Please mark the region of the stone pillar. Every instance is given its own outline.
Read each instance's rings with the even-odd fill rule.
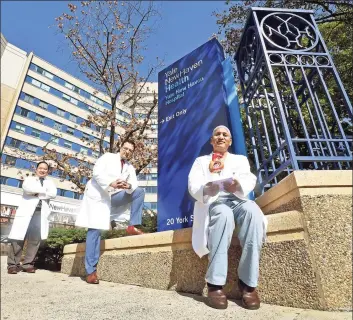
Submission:
[[[296,171],[257,199],[257,202],[265,214],[269,216],[283,211],[296,210],[302,212],[305,244],[310,261],[303,261],[302,267],[306,268],[310,264],[313,269],[315,278],[300,279],[304,285],[301,290],[317,288],[318,295],[315,304],[319,309],[328,310],[343,310],[352,309],[352,171],[318,171]],[[295,273],[302,274],[302,270],[293,269],[290,265],[285,262],[290,279],[295,278]],[[283,283],[279,283],[277,295],[281,295]],[[263,278],[267,277],[266,273],[262,273]],[[273,260],[281,257],[276,257],[272,255]],[[284,285],[291,286],[290,282]],[[261,292],[266,295],[265,289]],[[317,283],[311,283],[314,279]],[[302,293],[297,292],[300,297]]]

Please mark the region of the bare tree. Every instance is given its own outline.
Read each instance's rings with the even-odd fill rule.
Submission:
[[[157,93],[149,88],[150,77],[161,63],[157,56],[155,65],[148,66],[146,76],[141,76],[139,71],[144,60],[144,52],[147,48],[145,44],[148,37],[152,34],[158,17],[158,13],[153,2],[139,1],[82,1],[68,4],[68,11],[56,18],[56,26],[59,33],[63,35],[70,48],[72,58],[76,63],[81,73],[96,90],[94,95],[100,92],[108,96],[110,100],[111,110],[93,111],[81,126],[91,128],[93,124],[100,131],[94,133],[97,138],[88,141],[82,138],[86,146],[100,154],[107,152],[118,152],[125,141],[132,140],[136,146],[132,162],[136,169],[137,174],[149,164],[156,165],[157,159],[157,151],[156,138],[151,144],[151,134],[155,130],[152,125],[152,118],[156,115],[157,99]],[[93,163],[89,161],[85,153],[72,153],[58,154],[50,140],[43,148],[45,154],[35,160],[45,159],[50,161],[61,173],[62,178],[71,181],[79,191],[83,191],[85,186],[85,178],[90,178]],[[117,119],[118,104],[123,104],[129,118],[123,123]],[[19,151],[22,158],[34,160],[23,151]],[[104,147],[104,140],[108,131],[109,143],[108,147]]]

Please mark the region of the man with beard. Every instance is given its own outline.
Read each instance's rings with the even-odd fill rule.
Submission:
[[[118,221],[129,221],[129,225],[126,230],[129,235],[138,235],[143,233],[134,226],[142,224],[142,212],[144,200],[144,190],[137,186],[137,181],[135,169],[129,162],[133,154],[136,145],[131,141],[127,141],[121,146],[120,153],[106,153],[98,159],[94,166],[93,170],[92,179],[87,183],[84,194],[79,213],[76,220],[76,226],[88,228],[86,240],[85,263],[85,267],[87,275],[86,281],[91,284],[98,284],[99,282],[96,272],[100,254],[100,244],[101,230],[110,230],[110,225],[111,215],[114,215]]]

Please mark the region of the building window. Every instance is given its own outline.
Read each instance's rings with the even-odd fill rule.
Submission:
[[[138,178],[140,179],[138,180],[157,180],[158,177],[156,173],[151,173],[153,174],[139,174]]]
[[[80,198],[80,194],[78,192],[74,192],[74,199],[75,199],[79,200]]]
[[[35,153],[37,152],[37,147],[33,145],[29,144],[28,143],[26,150],[27,148],[27,151]]]
[[[157,208],[157,203],[155,202],[145,202],[144,204],[145,208],[152,209],[152,210],[156,210]]]
[[[29,110],[21,108],[20,115],[24,117],[27,117],[29,113]]]
[[[92,157],[97,158],[99,158],[99,152],[96,151],[92,151]]]
[[[69,141],[64,141],[64,147],[71,149],[72,147],[72,143],[68,142]]]
[[[74,86],[71,84],[67,82],[65,82],[65,87],[66,87],[71,90],[73,90]]]
[[[16,124],[15,126],[15,130],[20,132],[25,133],[25,127],[19,124]]]
[[[35,121],[40,122],[38,123],[43,123],[44,121],[44,117],[39,115],[36,115],[35,117]]]
[[[32,130],[31,135],[37,138],[40,138],[40,134],[41,132],[37,130],[33,129]]]
[[[153,194],[157,193],[157,186],[147,186],[145,187],[144,188],[146,193],[155,193]]]
[[[90,97],[91,100],[100,105],[102,105],[105,103],[103,101],[96,97],[92,95]]]
[[[96,114],[96,111],[98,111],[94,108],[90,106],[88,108],[90,112],[93,112],[91,113]]]
[[[67,100],[65,101],[70,101],[70,96],[66,95],[67,94],[62,94],[62,99]]]
[[[11,166],[15,166],[16,160],[16,158],[12,156],[7,155],[5,159],[5,164]]]
[[[77,117],[71,114],[69,116],[69,120],[76,123],[77,121]]]
[[[58,108],[56,112],[58,115],[64,117],[65,115],[65,111],[61,109]]]
[[[75,99],[66,94],[63,93],[62,95],[62,99],[63,99],[76,105],[78,105],[78,100]]]
[[[48,103],[47,103],[43,101],[39,101],[39,107],[43,108],[43,109],[47,110],[48,106]]]
[[[14,147],[15,148],[19,148],[21,145],[21,141],[16,139],[12,138],[10,142],[10,146]]]
[[[51,143],[52,143],[57,145],[59,142],[59,138],[57,137],[53,137],[52,135]]]
[[[88,149],[84,147],[81,147],[81,148],[80,152],[85,155],[89,154],[88,153]]]
[[[0,178],[0,184],[2,184],[6,185],[7,183],[7,179],[9,178],[2,176]]]
[[[90,140],[90,135],[86,134],[87,133],[83,133],[83,138],[82,136],[83,140],[88,141]]]
[[[46,85],[42,83],[41,86],[42,89],[48,92],[50,91],[50,86]]]
[[[64,190],[64,196],[63,194],[64,197],[73,198],[73,196],[74,192],[69,190]]]
[[[65,82],[65,87],[66,87],[71,90],[79,94],[80,94],[80,89],[73,85],[67,82]]]
[[[39,73],[50,79],[53,79],[54,77],[54,75],[43,69],[41,67],[35,66],[35,70]]]
[[[25,102],[32,104],[34,103],[34,97],[33,97],[29,95],[25,94],[24,99]]]
[[[23,181],[17,179],[11,178],[6,178],[6,185],[10,186],[15,187],[21,188],[22,186]]]
[[[41,86],[41,82],[37,80],[32,78],[32,81],[31,81],[33,85],[40,88]]]
[[[62,124],[61,124],[57,122],[55,122],[53,128],[60,131],[62,130]]]
[[[78,100],[75,99],[71,97],[70,99],[71,103],[72,103],[77,106],[78,104]]]
[[[67,127],[66,133],[71,134],[69,135],[74,135],[74,131],[75,131],[73,128]]]
[[[57,188],[57,195],[60,196],[64,196],[64,190],[59,188]]]
[[[63,170],[57,169],[56,172],[58,177],[61,178],[65,178],[65,176]]]

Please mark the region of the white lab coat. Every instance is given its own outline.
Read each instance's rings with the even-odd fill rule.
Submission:
[[[8,237],[9,239],[18,240],[24,240],[29,224],[39,201],[40,200],[46,200],[55,198],[57,194],[57,189],[53,181],[45,177],[42,186],[38,176],[26,178],[23,183],[23,194],[22,199],[16,212],[11,231]],[[48,217],[51,211],[47,202],[46,201],[42,201],[41,214],[41,240],[47,239],[49,231],[49,222]],[[38,194],[38,196],[34,196],[34,194]]]
[[[130,205],[118,207],[115,212],[111,212],[111,193],[114,189],[109,185],[118,179],[122,179],[126,180],[131,184],[132,188],[124,191],[131,194],[137,187],[137,179],[134,167],[129,162],[125,161],[123,168],[121,168],[121,162],[120,153],[115,154],[111,153],[106,153],[98,159],[94,166],[93,170],[92,179],[88,181],[85,190],[78,215],[77,216],[75,225],[80,227],[104,230],[109,230],[111,218],[111,214],[127,216],[130,206]],[[115,190],[114,192],[120,191],[122,190]]]
[[[248,160],[245,156],[232,154],[228,153],[224,163],[224,169],[219,173],[211,173],[209,170],[209,165],[212,158],[212,154],[200,157],[196,159],[189,174],[188,183],[189,192],[196,200],[194,207],[194,217],[192,237],[192,245],[195,252],[201,257],[209,253],[207,246],[207,238],[209,222],[209,213],[208,215],[209,206],[218,198],[218,194],[212,197],[203,195],[203,191],[204,187],[208,182],[233,177],[240,183],[241,191],[235,193],[236,196],[245,200],[247,196],[254,188],[256,183],[256,176],[250,172],[250,166]],[[267,228],[267,219],[264,215],[264,227]]]

